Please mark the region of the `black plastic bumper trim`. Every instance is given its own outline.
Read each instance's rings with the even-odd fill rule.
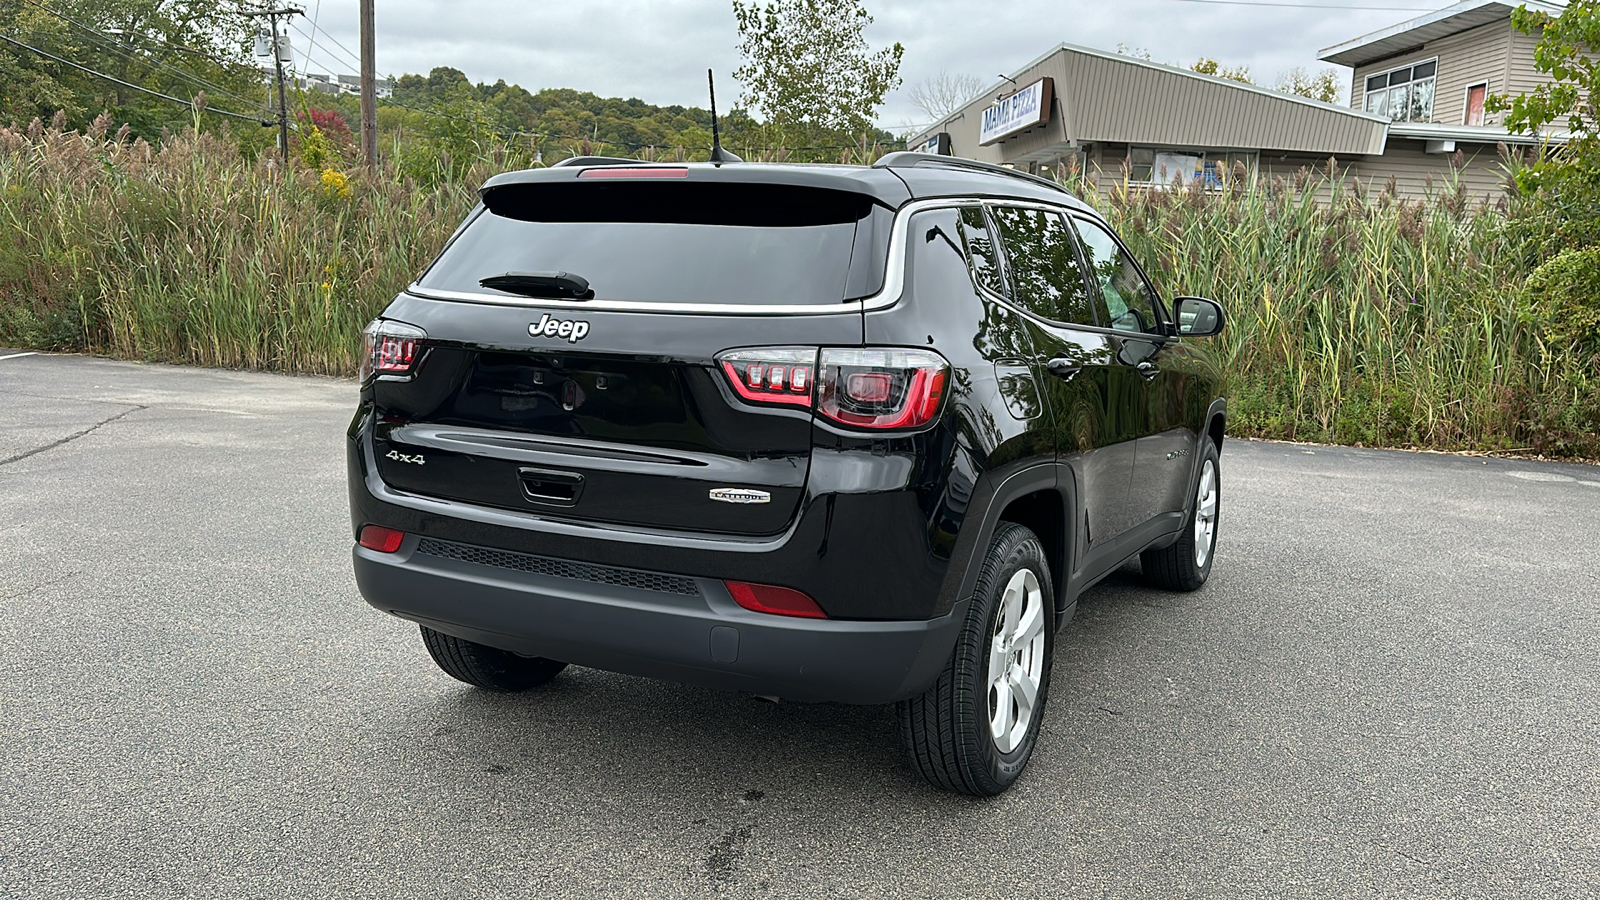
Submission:
[[[455,636],[519,653],[615,672],[803,701],[884,704],[921,694],[948,661],[966,604],[935,620],[863,621],[801,619],[753,613],[736,605],[718,580],[695,579],[698,597],[520,571],[416,552],[419,541],[413,537],[395,554],[383,554],[356,546],[353,552],[357,583],[368,604]]]

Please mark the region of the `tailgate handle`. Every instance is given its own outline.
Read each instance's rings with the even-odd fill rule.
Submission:
[[[519,478],[525,498],[532,502],[560,506],[572,506],[576,504],[582,491],[584,479],[583,475],[576,473],[525,467],[518,470]]]

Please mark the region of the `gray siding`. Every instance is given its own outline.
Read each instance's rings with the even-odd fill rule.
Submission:
[[[1376,152],[1382,146],[1383,126],[1368,119],[1344,115],[1326,105],[1303,102],[1280,94],[1246,89],[1218,80],[1197,78],[1124,60],[1069,52],[1065,54],[1066,81],[1056,83],[1072,115],[1071,127],[1082,139],[1206,148],[1268,149],[1336,153]],[[1127,98],[1140,98],[1140,102],[1130,103]]]
[[[1537,40],[1515,33],[1508,19],[1475,28],[1426,44],[1420,49],[1355,68],[1352,80],[1351,105],[1355,108],[1365,108],[1365,78],[1370,75],[1437,57],[1438,69],[1432,122],[1457,126],[1465,123],[1465,105],[1466,91],[1470,85],[1487,82],[1489,94],[1507,92],[1508,69],[1536,76],[1532,68],[1532,46]],[[1485,124],[1500,124],[1500,114],[1486,113]],[[1526,38],[1527,44],[1515,41],[1516,37]],[[1514,94],[1527,88],[1511,90]]]
[[[1505,74],[1506,82],[1505,93],[1513,96],[1526,93],[1550,79],[1535,69],[1533,54],[1540,37],[1522,33],[1513,29],[1509,40],[1510,50]]]
[[[1054,78],[1056,101],[1050,121],[1043,126],[985,147],[978,147],[982,111],[1000,91],[999,87],[972,103],[947,123],[956,155],[992,162],[1020,159],[1072,141],[1082,144],[1109,142],[1215,150],[1264,149],[1331,154],[1369,154],[1381,152],[1386,126],[1367,117],[1349,114],[1341,108],[1122,57],[1065,47],[1050,54],[1015,78],[1023,86],[1045,76]]]
[[[1380,156],[1362,159],[1348,168],[1351,176],[1362,180],[1372,192],[1381,191],[1392,176],[1395,180],[1398,197],[1415,200],[1444,193],[1451,177],[1451,163],[1455,154],[1431,154],[1424,152],[1424,142],[1392,137],[1386,152]],[[1496,145],[1459,144],[1463,164],[1455,173],[1474,202],[1493,202],[1504,196],[1505,179]]]
[[[1394,178],[1397,197],[1408,200],[1420,200],[1445,193],[1452,177],[1459,178],[1465,186],[1473,204],[1493,203],[1503,196],[1505,181],[1496,147],[1491,145],[1462,145],[1462,165],[1454,176],[1450,173],[1454,154],[1427,154],[1423,142],[1394,138],[1384,155],[1359,158],[1338,158],[1338,164],[1346,184],[1358,179],[1370,193],[1376,194],[1384,190],[1390,178]],[[1259,158],[1258,173],[1264,179],[1280,178],[1292,182],[1303,169],[1320,185],[1318,195],[1326,200],[1330,193],[1326,184],[1328,157],[1299,154],[1263,154]],[[1089,177],[1101,191],[1108,190],[1122,180],[1121,164],[1128,151],[1128,145],[1096,145],[1087,162]]]

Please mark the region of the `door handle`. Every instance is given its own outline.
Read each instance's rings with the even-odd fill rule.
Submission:
[[[1146,380],[1150,380],[1157,376],[1160,372],[1159,368],[1147,360],[1142,360],[1135,367],[1136,371]]]
[[[1071,381],[1081,370],[1081,366],[1074,365],[1071,360],[1064,358],[1056,358],[1048,361],[1045,366],[1051,374],[1065,381]]]

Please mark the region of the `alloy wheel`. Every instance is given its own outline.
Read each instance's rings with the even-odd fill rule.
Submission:
[[[1195,565],[1202,569],[1208,563],[1215,537],[1218,506],[1218,482],[1216,466],[1211,459],[1205,459],[1197,491],[1194,527]]]
[[[996,746],[1003,753],[1010,753],[1023,742],[1037,708],[1045,659],[1045,601],[1038,578],[1031,569],[1021,568],[1013,575],[1003,591],[991,641],[987,672],[989,727]]]

